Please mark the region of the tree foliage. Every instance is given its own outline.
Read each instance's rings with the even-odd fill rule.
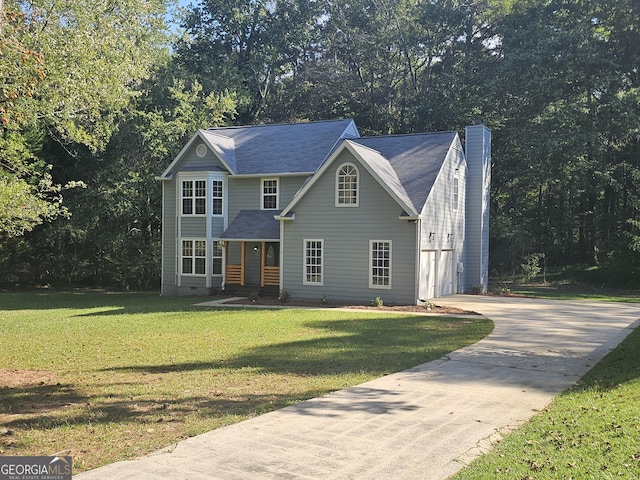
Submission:
[[[373,134],[459,129],[481,118],[493,131],[491,258],[493,273],[513,274],[541,257],[546,267],[579,264],[599,267],[605,280],[638,285],[640,278],[640,72],[640,5],[634,0],[352,0],[199,0],[183,11],[181,34],[168,52],[160,44],[163,2],[34,0],[26,3],[9,0],[3,24],[0,103],[2,117],[0,194],[4,260],[0,263],[34,281],[89,282],[133,288],[152,286],[157,280],[160,219],[159,187],[152,178],[163,170],[196,129],[213,125],[280,122],[354,117],[362,133]],[[85,182],[87,188],[68,191],[60,204],[62,186],[75,179]],[[65,212],[73,213],[28,233],[37,223]]]
[[[162,42],[164,2],[160,0],[135,1],[131,0],[111,0],[91,1],[41,0],[21,1],[7,0],[2,11],[3,20],[0,24],[0,114],[2,121],[0,125],[0,196],[10,199],[3,211],[0,236],[10,236],[27,231],[43,221],[67,212],[60,204],[61,185],[53,183],[49,173],[50,163],[40,155],[39,150],[46,135],[69,147],[69,154],[73,155],[75,146],[85,146],[96,152],[104,148],[117,125],[116,117],[137,93],[136,84],[148,75],[158,56],[158,43]]]

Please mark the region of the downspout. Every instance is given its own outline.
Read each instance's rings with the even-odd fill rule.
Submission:
[[[420,301],[420,289],[421,265],[421,235],[422,231],[421,226],[421,218],[418,218],[415,223],[416,227],[416,254],[414,257],[416,262],[415,271],[415,279],[414,302],[417,306]]]
[[[161,290],[160,295],[163,296],[165,292],[164,276],[165,270],[164,264],[165,248],[165,230],[166,229],[162,228],[161,233]],[[165,193],[165,189],[166,183],[162,181],[162,191],[161,224],[162,226],[166,225],[165,210],[164,199],[166,198]]]
[[[284,226],[285,222],[281,219],[279,220],[280,226],[280,233],[279,256],[279,261],[280,265],[279,274],[279,297],[281,293],[282,295],[283,289],[284,265]]]

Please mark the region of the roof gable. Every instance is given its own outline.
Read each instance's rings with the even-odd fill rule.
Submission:
[[[424,205],[451,147],[459,140],[456,131],[431,133],[359,138],[351,141],[379,152],[387,161],[395,173],[415,208],[420,211]]]
[[[353,120],[339,120],[288,124],[264,125],[237,127],[210,128],[207,132],[233,139],[235,146],[235,156],[237,163],[237,174],[248,175],[299,173],[313,173],[328,156],[341,138],[359,136]]]
[[[196,139],[200,138],[215,154],[232,175],[267,175],[290,174],[309,174],[315,172],[322,163],[333,150],[341,139],[359,137],[358,131],[353,120],[342,120],[311,122],[291,124],[262,125],[212,128],[198,131],[189,141],[165,171],[160,178],[169,178],[173,172],[179,170],[181,161]]]
[[[348,148],[380,184],[410,216],[416,216],[422,209],[450,150],[459,140],[456,132],[439,132],[433,133],[359,138],[344,140],[314,175],[305,184],[281,213],[281,217],[287,216],[295,205],[329,167],[344,148]]]
[[[163,180],[170,179],[175,171],[179,170],[180,165],[186,154],[190,150],[197,140],[201,141],[213,152],[215,156],[228,172],[235,173],[235,159],[233,143],[233,139],[213,135],[204,130],[198,130],[189,140],[167,168],[158,179]],[[197,169],[202,171],[202,168]],[[184,170],[191,170],[190,168]]]

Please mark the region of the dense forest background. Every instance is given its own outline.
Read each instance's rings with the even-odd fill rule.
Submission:
[[[159,285],[161,194],[155,176],[161,173],[196,129],[222,125],[354,118],[362,134],[387,134],[462,129],[480,119],[492,129],[491,274],[501,276],[535,272],[538,267],[578,266],[595,270],[602,283],[639,286],[640,277],[640,2],[633,0],[197,0],[184,9],[163,0],[0,0],[0,285],[90,286],[131,289],[155,288]]]

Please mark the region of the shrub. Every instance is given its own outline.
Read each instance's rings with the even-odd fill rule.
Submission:
[[[384,304],[383,300],[379,296],[371,300],[371,306],[378,307],[382,307]]]

